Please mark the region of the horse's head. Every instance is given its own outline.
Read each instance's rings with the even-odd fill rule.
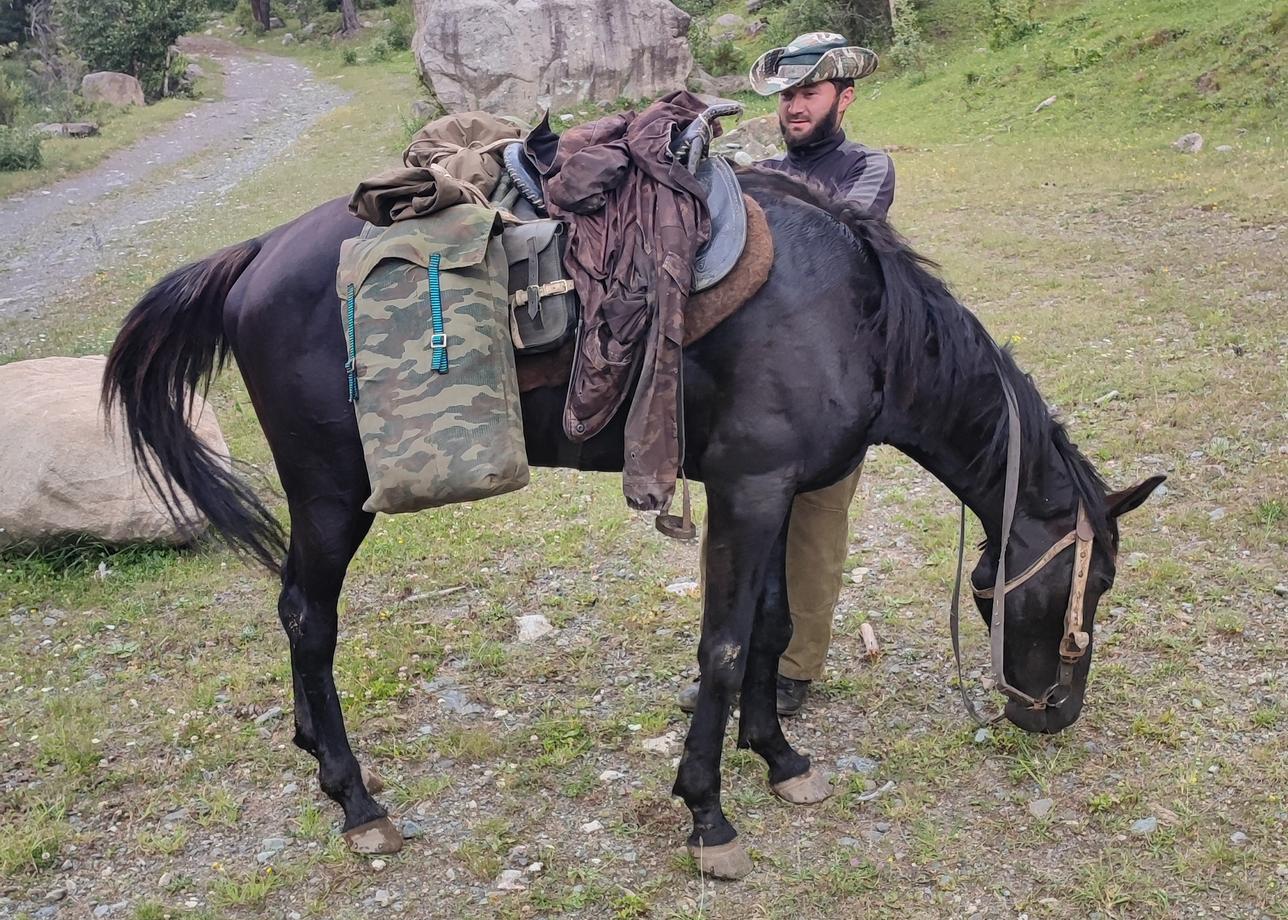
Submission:
[[[1003,665],[1005,681],[1023,694],[1047,703],[1039,709],[1012,696],[1003,711],[1009,721],[1029,732],[1055,733],[1077,720],[1082,709],[1091,660],[1094,617],[1100,597],[1113,585],[1118,544],[1118,518],[1141,505],[1166,477],[1155,476],[1127,489],[1105,495],[1103,511],[1110,539],[1093,538],[1088,525],[1073,518],[1049,520],[1017,514],[1011,531],[1009,559],[1033,560],[1027,569],[1007,573],[1004,632]],[[992,592],[997,568],[996,549],[992,546],[981,558],[971,576],[976,603],[985,621],[991,625],[993,610]],[[1079,577],[1078,567],[1085,567],[1086,575]],[[1061,684],[1061,667],[1068,678]]]

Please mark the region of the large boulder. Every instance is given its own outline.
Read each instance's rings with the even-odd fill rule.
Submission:
[[[555,110],[612,102],[622,96],[633,99],[650,98],[684,87],[693,64],[687,38],[690,17],[667,0],[413,0],[417,27],[413,48],[421,76],[448,112],[481,110],[527,118],[545,107]]]
[[[129,454],[123,421],[118,412],[109,435],[100,406],[100,389],[106,358],[94,356],[85,358],[57,357],[15,362],[0,368],[0,549],[19,544],[39,546],[82,534],[116,545],[138,542],[163,542],[176,545],[190,542],[206,528],[193,507],[184,504],[194,527],[176,527],[136,471]],[[213,412],[198,395],[193,409],[198,437],[222,456],[229,454]]]
[[[81,93],[84,99],[89,102],[103,102],[116,106],[145,105],[145,99],[141,85],[135,77],[127,74],[104,71],[86,74],[82,80]]]
[[[745,120],[713,141],[712,148],[715,153],[734,157],[739,163],[746,165],[781,153],[783,143],[777,113]]]

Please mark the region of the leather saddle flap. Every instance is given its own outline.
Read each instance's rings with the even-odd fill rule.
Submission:
[[[521,353],[537,353],[557,349],[573,336],[579,317],[579,300],[562,264],[567,237],[564,225],[560,220],[545,218],[505,227],[502,236],[509,270],[507,288],[509,296],[511,333],[515,350]]]
[[[747,221],[746,208],[737,177],[730,162],[721,157],[703,159],[696,172],[696,177],[707,193],[707,202],[711,223],[711,239],[697,252],[694,263],[693,292],[706,290],[722,280],[734,267],[742,253],[747,241]]]

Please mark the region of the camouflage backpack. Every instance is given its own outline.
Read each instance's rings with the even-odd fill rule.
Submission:
[[[514,357],[508,321],[507,262],[496,210],[472,204],[460,204],[421,218],[401,220],[388,227],[367,226],[360,236],[342,243],[337,283],[348,353],[349,398],[354,404],[372,491],[363,510],[398,513],[486,497],[522,488],[529,478]]]

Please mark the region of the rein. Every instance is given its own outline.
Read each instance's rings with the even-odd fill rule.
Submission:
[[[1018,493],[1020,450],[1020,426],[1017,397],[1005,373],[999,350],[990,337],[994,353],[994,362],[1005,398],[1008,415],[1008,432],[1001,534],[995,585],[991,588],[972,590],[976,597],[993,598],[990,632],[991,661],[999,692],[1037,712],[1062,703],[1071,695],[1074,668],[1089,646],[1091,637],[1083,628],[1083,610],[1095,536],[1083,504],[1079,500],[1075,528],[1051,547],[1017,577],[1007,581],[1005,561]],[[1059,651],[1060,661],[1055,682],[1038,697],[1034,697],[1007,683],[1004,671],[1005,600],[1007,594],[1034,576],[1072,544],[1076,548],[1070,594]],[[958,676],[958,688],[964,707],[975,722],[986,726],[999,720],[1003,713],[984,719],[967,693],[962,668],[959,633],[961,584],[963,575],[966,516],[963,502],[960,513],[957,568],[950,610],[950,629]]]

